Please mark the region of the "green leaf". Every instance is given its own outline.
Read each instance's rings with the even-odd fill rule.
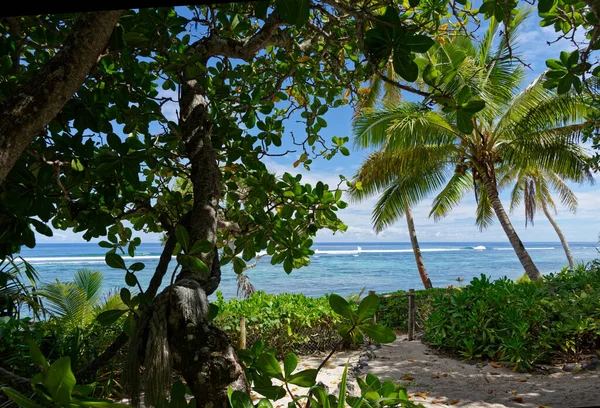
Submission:
[[[419,5],[420,1],[421,0],[409,0],[409,4],[411,8],[417,7]]]
[[[245,267],[246,267],[246,263],[240,258],[238,257],[234,257],[232,258],[234,271],[237,275],[238,274],[242,273]]]
[[[267,13],[270,1],[266,0],[268,1],[257,1],[254,8],[255,12],[255,16],[260,19],[265,20],[267,16]]]
[[[123,326],[123,330],[130,338],[133,337],[135,330],[136,322],[134,313],[130,313],[127,317],[125,321]]]
[[[262,400],[261,398],[256,406],[256,408],[273,408],[273,406],[271,402],[267,399],[263,398]]]
[[[554,5],[555,4],[555,0],[539,0],[538,5],[538,12],[541,13],[546,13],[550,11]]]
[[[456,115],[457,113],[457,126],[459,130],[463,133],[468,134],[472,132],[473,130],[472,115],[469,113],[462,110],[457,110]]]
[[[462,105],[466,103],[469,99],[471,96],[471,90],[469,86],[463,86],[456,96],[456,100],[457,104]]]
[[[229,401],[232,408],[255,408],[250,397],[247,393],[242,392],[238,391],[233,391],[230,387],[228,390]]]
[[[462,105],[460,109],[472,115],[484,109],[485,107],[485,102],[482,100],[471,100],[464,104]]]
[[[258,359],[256,364],[259,370],[270,377],[278,379],[282,381],[284,380],[282,373],[281,368],[278,362],[274,356],[267,353],[263,353]]]
[[[124,314],[128,312],[128,310],[113,309],[100,313],[96,318],[100,325],[105,326],[110,325],[114,323]]]
[[[558,84],[558,88],[557,90],[558,94],[564,94],[570,90],[572,82],[573,76],[572,74],[568,74],[561,78]]]
[[[141,262],[137,262],[133,264],[132,264],[129,269],[133,271],[140,271],[144,269],[145,268],[145,264]]]
[[[426,53],[434,44],[434,40],[426,35],[420,34],[414,35],[408,35],[403,38],[401,43],[406,46],[410,48],[412,52],[419,53]]]
[[[68,404],[71,400],[71,395],[76,382],[75,377],[71,369],[71,362],[70,357],[62,357],[50,364],[43,384],[53,398],[53,402],[56,404]]]
[[[186,387],[179,379],[173,383],[171,390],[170,396],[170,400],[167,408],[187,408],[186,391]]]
[[[433,64],[428,64],[425,68],[423,72],[423,79],[425,83],[431,86],[436,86],[439,78],[441,77],[441,72],[435,68]]]
[[[28,339],[27,342],[29,347],[29,351],[32,358],[44,371],[50,366],[47,360],[41,351],[38,346],[32,339]]]
[[[190,255],[189,257],[188,255],[189,261],[189,265],[195,270],[207,276],[209,274],[209,270],[206,264],[201,260],[195,256]]]
[[[123,302],[123,303],[127,305],[131,300],[131,292],[126,288],[122,288],[120,291],[120,297]]]
[[[207,240],[197,240],[192,246],[192,247],[189,253],[193,255],[203,253],[208,253],[214,250],[214,245]]]
[[[275,401],[285,397],[286,393],[285,389],[281,386],[267,385],[262,386],[254,385],[253,390],[271,400]]]
[[[336,294],[331,294],[329,297],[329,303],[331,307],[334,312],[351,320],[354,321],[356,320],[356,316],[353,311],[349,303],[342,297]]]
[[[219,312],[219,307],[215,304],[210,302],[209,307],[207,318],[208,321],[213,321],[217,316]]]
[[[367,318],[371,317],[376,314],[379,308],[380,302],[380,298],[375,294],[370,294],[362,300],[359,305],[357,313],[358,316],[357,321],[362,321]]]
[[[577,64],[579,60],[579,50],[575,49],[570,55],[567,62],[567,67],[571,68]]]
[[[369,324],[363,324],[358,326],[359,330],[370,337],[372,339],[383,344],[392,342],[397,338],[393,330],[387,327],[379,325]]]
[[[564,70],[565,67],[564,66],[559,60],[555,59],[550,59],[546,60],[546,66],[551,69],[560,70]]]
[[[339,388],[338,403],[337,408],[345,408],[345,400],[346,396],[347,380],[348,366],[349,362],[347,362],[346,366],[345,366]]]
[[[315,385],[318,372],[316,369],[308,369],[296,373],[291,375],[288,381],[289,383],[297,385],[303,387],[311,387]]]
[[[285,356],[284,361],[284,370],[286,380],[297,367],[298,363],[298,359],[296,355],[294,353],[290,353]]]
[[[418,65],[406,54],[399,52],[396,50],[393,57],[393,65],[395,72],[408,82],[414,82],[418,77],[418,71],[419,73]]]
[[[183,250],[183,251],[187,253],[189,248],[189,235],[186,229],[181,225],[177,225],[175,232],[176,239],[179,244]]]
[[[127,268],[121,256],[115,253],[107,253],[105,257],[105,261],[108,266],[112,268],[117,269],[127,270]]]
[[[94,391],[96,387],[92,384],[83,384],[81,385],[75,385],[73,390],[73,394],[77,394],[79,396],[85,397],[91,395]]]
[[[137,282],[137,279],[134,273],[130,272],[127,272],[125,275],[125,281],[128,286],[136,286]]]
[[[19,392],[9,387],[1,387],[2,391],[16,404],[22,408],[44,408],[43,406],[38,404],[25,396]]]
[[[71,168],[75,171],[81,172],[84,171],[84,167],[80,160],[78,159],[73,159],[71,162]]]
[[[142,45],[149,41],[149,40],[144,34],[137,32],[128,32],[123,35],[123,39],[126,43],[126,44],[135,46]]]
[[[310,7],[310,0],[275,0],[275,9],[283,19],[286,22],[299,28],[305,24],[309,17]]]

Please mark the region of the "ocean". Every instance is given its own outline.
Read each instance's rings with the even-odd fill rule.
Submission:
[[[331,243],[314,243],[313,248],[316,252],[309,266],[296,270],[287,276],[281,265],[270,265],[270,257],[261,258],[256,267],[248,270],[247,274],[255,287],[268,293],[301,293],[313,297],[329,293],[347,295],[365,290],[374,290],[380,293],[399,290],[422,289],[422,284],[416,268],[410,243]],[[467,284],[472,278],[485,274],[494,278],[506,276],[514,280],[523,274],[523,270],[509,243],[437,243],[421,243],[425,264],[434,287]],[[40,243],[33,249],[24,249],[20,255],[35,267],[43,282],[70,281],[77,270],[83,268],[102,271],[104,275],[103,290],[107,292],[125,286],[123,271],[109,268],[104,262],[104,255],[106,250],[93,243]],[[560,243],[544,242],[524,243],[538,267],[543,274],[558,271],[568,263]],[[124,257],[127,263],[145,262],[146,268],[137,274],[142,286],[146,287],[158,262],[162,246],[158,243],[144,243],[138,248],[135,259]],[[599,257],[598,243],[569,243],[576,261],[588,262]],[[226,298],[235,297],[237,287],[236,276],[230,264],[222,267],[222,280],[219,289]],[[170,272],[165,279],[165,286],[170,278]],[[457,282],[457,277],[463,277],[463,282]]]

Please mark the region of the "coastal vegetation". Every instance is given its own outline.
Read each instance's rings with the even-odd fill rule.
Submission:
[[[548,71],[523,90],[524,62],[515,47],[518,28],[526,16],[515,1],[486,0],[477,10],[464,1],[418,1],[277,0],[190,6],[0,18],[0,269],[0,378],[3,393],[22,408],[61,407],[118,407],[116,400],[159,407],[254,407],[249,391],[265,396],[256,404],[265,408],[295,385],[310,388],[300,399],[309,407],[415,406],[402,386],[369,375],[358,381],[361,397],[346,396],[346,373],[335,395],[316,383],[316,376],[340,347],[370,339],[384,344],[396,340],[393,328],[372,322],[380,307],[380,298],[372,293],[354,303],[334,294],[319,300],[256,293],[246,300],[210,303],[208,298],[219,289],[223,267],[241,273],[262,253],[287,274],[310,263],[314,238],[319,231],[343,232],[344,189],[367,193],[395,181],[390,213],[382,213],[384,227],[402,215],[410,219],[410,207],[437,188],[444,188],[431,210],[435,218],[445,216],[467,190],[475,189],[479,204],[477,222],[484,228],[496,214],[532,283],[473,281],[470,287],[450,290],[435,299],[424,329],[432,342],[447,344],[465,356],[506,359],[522,369],[562,351],[571,359],[596,341],[597,270],[568,272],[543,280],[515,232],[499,199],[496,166],[537,167],[569,180],[598,164],[585,161],[577,141],[598,143],[596,82],[600,69],[592,53],[598,49],[600,10],[596,1],[544,0],[536,3],[541,26],[554,26],[557,39],[584,34],[573,49],[547,61]],[[375,77],[419,100],[363,110],[354,125],[363,147],[384,148],[372,157],[385,156],[379,168],[393,178],[373,183],[340,177],[339,184],[306,183],[301,174],[274,174],[267,166],[269,158],[294,155],[294,166],[310,170],[314,162],[349,155],[347,135],[324,138],[328,112],[345,106],[360,111],[371,90],[364,87]],[[21,247],[36,248],[36,233],[51,237],[58,230],[70,230],[106,249],[105,263],[123,278],[118,295],[101,298],[101,276],[94,271],[78,272],[73,282],[49,283],[18,257]],[[319,368],[298,370],[298,357],[282,347],[285,341],[295,348],[308,340],[294,330],[323,326],[338,336]],[[239,355],[229,335],[241,313],[272,334],[275,350],[258,341]],[[146,288],[139,278],[147,266],[135,259],[146,232],[165,235],[159,262]],[[482,24],[490,28],[480,44],[471,41],[472,30]],[[471,322],[498,319],[479,338]],[[485,304],[493,296],[490,308],[465,309],[463,301]],[[437,302],[450,302],[463,319],[443,314],[452,308]],[[446,332],[447,324],[465,334],[459,339]],[[545,339],[542,324],[550,325],[555,339]],[[511,303],[512,317],[497,309]],[[541,348],[528,348],[527,341],[538,341]]]

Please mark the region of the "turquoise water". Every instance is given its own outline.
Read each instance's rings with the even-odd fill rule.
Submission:
[[[248,271],[248,276],[257,289],[272,293],[303,293],[311,297],[333,292],[343,295],[360,292],[363,288],[380,292],[421,288],[422,284],[416,269],[414,257],[409,243],[316,243],[313,248],[316,252],[309,266],[286,274],[281,265],[271,265],[269,256],[262,258],[256,267]],[[434,286],[441,287],[457,284],[457,277],[463,277],[463,284],[483,273],[494,278],[506,276],[514,280],[523,274],[523,270],[509,243],[438,243],[421,243],[425,263]],[[24,249],[21,255],[37,269],[43,282],[70,281],[77,269],[88,268],[104,272],[104,291],[125,286],[123,271],[109,268],[104,263],[105,250],[93,243],[59,244],[37,244],[35,249]],[[550,273],[561,269],[567,262],[562,248],[559,243],[538,242],[525,244],[541,273]],[[125,258],[127,262],[144,262],[147,267],[137,274],[144,288],[149,282],[161,251],[161,245],[157,243],[145,243],[138,248],[135,259]],[[588,262],[598,257],[597,243],[570,243],[573,254],[578,261]],[[222,280],[220,288],[226,298],[234,297],[236,293],[236,275],[228,264],[222,268]],[[170,278],[168,273],[164,283]]]

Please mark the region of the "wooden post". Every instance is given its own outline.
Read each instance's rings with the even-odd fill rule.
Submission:
[[[408,341],[412,341],[414,337],[415,321],[415,306],[414,293],[414,289],[409,289],[408,304]]]
[[[377,313],[377,311],[373,316],[373,324],[376,324],[377,318],[376,320]],[[375,291],[371,290],[367,293],[370,295],[375,295],[376,293]]]
[[[240,320],[240,333],[238,345],[238,349],[242,350],[247,348],[246,347],[246,326],[245,317],[241,317]]]

